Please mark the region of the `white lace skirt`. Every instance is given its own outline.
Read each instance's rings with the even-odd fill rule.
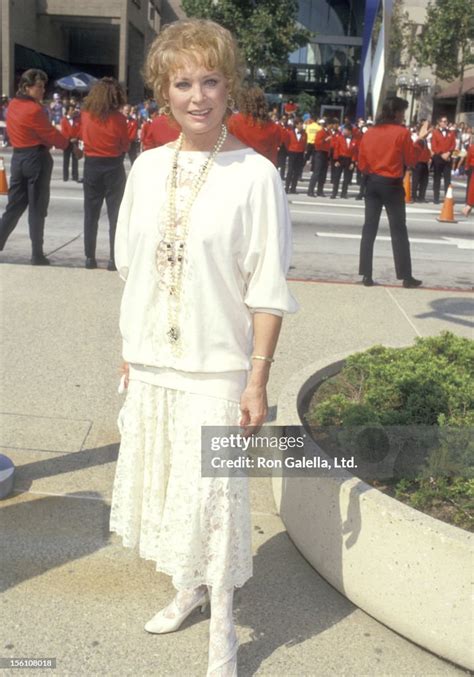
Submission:
[[[175,589],[193,588],[203,584],[228,588],[242,586],[252,575],[251,525],[248,477],[201,478],[201,425],[238,425],[240,414],[238,402],[163,387],[131,379],[118,422],[121,433],[121,442],[114,480],[109,530],[121,536],[125,547],[137,548],[140,556],[156,562],[156,570],[170,575]]]

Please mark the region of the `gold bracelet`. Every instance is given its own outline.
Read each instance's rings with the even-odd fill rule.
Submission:
[[[271,363],[275,362],[274,361],[274,359],[269,357],[257,355],[253,355],[252,354],[251,359],[255,359],[265,361]]]

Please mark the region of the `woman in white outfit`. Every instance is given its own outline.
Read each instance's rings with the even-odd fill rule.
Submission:
[[[124,358],[128,369],[126,400],[119,416],[121,442],[113,490],[110,529],[122,536],[124,547],[138,547],[140,556],[156,562],[156,569],[170,575],[178,595],[146,624],[145,630],[155,633],[173,632],[196,607],[211,604],[208,676],[225,677],[237,674],[237,638],[232,615],[233,591],[252,576],[251,530],[248,477],[201,477],[201,425],[241,426],[248,435],[264,422],[267,412],[266,386],[284,312],[294,312],[298,306],[288,290],[286,279],[290,256],[290,222],[287,202],[278,173],[272,163],[229,134],[224,123],[238,94],[243,67],[232,34],[212,21],[184,20],[165,27],[151,47],[145,69],[157,101],[183,130],[179,140],[139,155],[130,173],[120,211],[115,244],[115,263],[125,284],[120,319]]]

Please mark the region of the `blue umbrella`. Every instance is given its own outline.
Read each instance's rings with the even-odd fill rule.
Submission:
[[[98,79],[86,73],[79,72],[64,77],[60,79],[56,80],[55,84],[63,89],[70,91],[88,92]]]

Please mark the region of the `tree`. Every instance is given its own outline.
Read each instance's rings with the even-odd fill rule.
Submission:
[[[241,48],[249,70],[249,81],[255,83],[258,68],[269,74],[283,67],[287,63],[289,55],[299,47],[304,46],[310,39],[311,33],[297,24],[298,0],[257,0],[187,0],[182,0],[182,7],[188,16],[214,20],[230,30],[235,36]]]
[[[459,86],[457,98],[456,113],[456,119],[461,111],[462,94],[465,70],[468,66],[474,63],[474,0],[430,0],[427,9],[426,21],[421,36],[415,46],[415,56],[421,65],[429,65],[433,67],[437,76],[442,79],[452,81],[459,77]]]

